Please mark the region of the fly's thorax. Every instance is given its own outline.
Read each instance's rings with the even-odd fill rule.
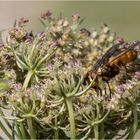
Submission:
[[[98,70],[98,76],[101,77],[103,77],[101,78],[106,80],[104,81],[109,81],[110,79],[114,77],[118,74],[119,74],[119,68],[115,65],[112,66],[106,65],[105,66],[99,69]]]

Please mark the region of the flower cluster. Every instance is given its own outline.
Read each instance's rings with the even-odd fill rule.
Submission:
[[[35,34],[34,32],[28,31],[26,27],[29,20],[22,17],[19,21],[15,22],[14,27],[7,31],[8,33],[6,40],[4,41],[0,38],[0,114],[5,122],[6,128],[1,121],[0,127],[9,139],[91,139],[104,139],[123,138],[132,139],[139,128],[140,110],[140,95],[139,93],[140,77],[139,56],[133,64],[129,64],[128,73],[124,72],[122,67],[122,72],[110,80],[110,89],[100,77],[97,80],[96,73],[88,84],[84,82],[85,73],[91,69],[96,61],[96,59],[101,57],[111,46],[115,44],[122,45],[124,42],[123,38],[118,36],[110,31],[109,27],[105,24],[101,27],[100,31],[95,30],[89,31],[88,29],[80,27],[83,20],[78,13],[72,15],[71,21],[69,21],[61,15],[57,18],[54,18],[51,12],[47,10],[41,14],[39,21],[44,25],[44,31]],[[12,113],[7,116],[4,110],[10,110]],[[11,130],[11,134],[6,130],[7,126]]]

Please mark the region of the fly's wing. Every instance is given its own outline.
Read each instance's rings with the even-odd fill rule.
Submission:
[[[135,42],[129,45],[125,46],[122,46],[124,47],[120,49],[117,51],[113,53],[115,54],[112,54],[111,58],[110,56],[111,59],[112,60],[107,62],[110,63],[112,61],[114,61],[120,57],[124,55],[128,52],[134,49],[135,47],[140,45],[140,41],[135,41]]]
[[[118,50],[119,46],[117,43],[116,45],[114,45],[105,53],[101,59],[98,59],[94,66],[95,71],[96,70],[101,67],[106,63],[107,63],[109,59],[113,54],[114,56],[114,53]]]
[[[94,69],[97,70],[98,69],[108,62],[111,57],[114,57],[113,60],[118,59],[118,57],[119,57],[124,54],[133,49],[137,46],[140,45],[140,41],[135,41],[135,42],[129,45],[125,46],[122,47],[124,48],[119,49],[119,45],[118,44],[114,45],[105,53],[101,59],[98,59],[94,66]]]

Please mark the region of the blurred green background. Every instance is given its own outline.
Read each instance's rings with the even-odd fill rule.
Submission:
[[[113,32],[115,32],[119,35],[124,37],[126,41],[130,41],[139,39],[140,32],[139,27],[140,29],[140,1],[122,1],[124,2],[118,1],[76,1],[78,2],[72,1],[39,1],[30,2],[26,1],[22,2],[18,1],[5,2],[0,1],[0,29],[10,27],[13,25],[14,20],[19,18],[22,17],[29,18],[30,20],[30,24],[29,28],[35,31],[39,31],[43,30],[43,26],[39,23],[38,18],[41,12],[45,10],[48,10],[52,11],[54,16],[58,16],[61,13],[68,18],[71,18],[72,13],[79,13],[82,17],[86,17],[86,19],[84,23],[83,24],[84,27],[88,27],[88,29],[92,29],[94,28],[99,29],[102,24],[103,23],[107,23]]]
[[[83,24],[83,27],[87,27],[89,30],[94,28],[98,30],[103,23],[107,23],[111,29],[112,31],[117,33],[117,35],[122,36],[127,41],[131,41],[140,39],[140,1],[122,1],[124,2],[118,1],[80,1],[82,2],[78,1],[77,2],[73,1],[64,1],[60,2],[56,1],[33,1],[22,1],[24,2],[16,1],[9,1],[3,2],[5,1],[0,1],[0,30],[3,29],[12,27],[15,20],[15,19],[19,19],[20,17],[24,17],[29,19],[30,20],[29,29],[35,31],[33,32],[37,32],[43,30],[43,26],[40,23],[38,19],[39,16],[42,11],[48,10],[52,11],[52,12],[55,17],[59,15],[61,13],[70,20],[72,14],[76,13],[80,13],[81,17],[86,17],[86,19]],[[138,133],[137,134],[136,138],[139,138]],[[0,135],[2,135],[1,131]]]

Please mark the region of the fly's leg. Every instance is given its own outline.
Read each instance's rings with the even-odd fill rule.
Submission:
[[[95,91],[96,91],[97,95],[102,96],[102,91],[100,87],[99,86],[95,86],[97,87],[94,87]]]
[[[112,97],[112,93],[111,88],[109,82],[106,82],[108,86],[109,90],[109,94],[110,98]]]

